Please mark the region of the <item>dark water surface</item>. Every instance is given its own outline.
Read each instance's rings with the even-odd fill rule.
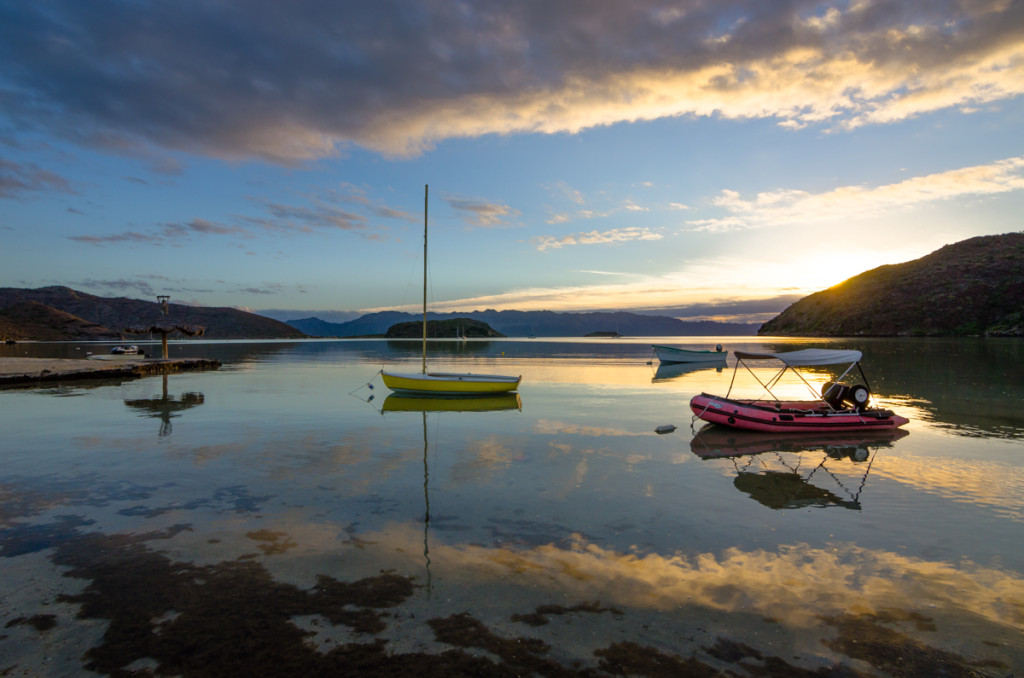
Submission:
[[[172,343],[172,356],[219,358],[222,369],[113,383],[96,381],[0,390],[0,675],[465,675],[1008,676],[1024,672],[1024,341],[991,339],[793,340],[717,337],[643,340],[512,340],[431,344],[432,368],[524,375],[519,396],[471,404],[390,398],[376,371],[385,366],[419,369],[419,344],[378,340]],[[793,438],[692,430],[687,400],[698,392],[725,393],[733,368],[667,369],[650,364],[652,342],[706,348],[719,342],[734,350],[788,350],[816,346],[861,349],[875,399],[912,420],[900,435]],[[109,346],[82,344],[20,344],[0,347],[0,356],[78,357]],[[740,393],[759,395],[755,382],[738,375]],[[667,423],[679,428],[661,436],[654,429]]]

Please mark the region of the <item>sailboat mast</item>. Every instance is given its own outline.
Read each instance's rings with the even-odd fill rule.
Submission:
[[[424,244],[423,287],[423,316],[422,339],[422,373],[426,375],[426,356],[427,334],[427,234],[429,185],[425,185],[424,212]]]

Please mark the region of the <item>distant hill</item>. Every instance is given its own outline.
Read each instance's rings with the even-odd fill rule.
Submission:
[[[32,339],[40,341],[57,341],[79,339],[91,339],[95,340],[116,339],[120,336],[108,328],[34,301],[29,301],[16,304],[0,310],[0,339]]]
[[[1024,236],[1023,232],[973,238],[946,246],[922,258],[901,264],[883,266],[863,273],[833,287],[801,299],[761,327],[758,334],[781,336],[962,336],[985,335],[1024,336]]]
[[[462,317],[485,323],[501,334],[512,337],[536,336],[540,337],[583,336],[595,333],[618,333],[624,336],[697,336],[720,335],[755,335],[758,326],[754,324],[703,322],[688,322],[663,316],[652,316],[625,312],[563,313],[548,311],[503,311],[487,310],[455,313],[428,313],[428,320],[444,320]],[[393,325],[403,322],[422,322],[422,315],[390,311],[364,315],[358,319],[342,323],[329,323],[316,318],[287,321],[290,325],[312,336],[346,337],[383,335]]]
[[[0,334],[4,339],[35,340],[120,338],[128,326],[149,324],[161,318],[161,307],[158,303],[135,299],[101,297],[77,291],[67,287],[52,286],[35,289],[0,288]],[[171,303],[169,318],[186,323],[204,326],[208,337],[222,339],[303,338],[305,334],[289,325],[269,318],[231,308],[197,307]]]

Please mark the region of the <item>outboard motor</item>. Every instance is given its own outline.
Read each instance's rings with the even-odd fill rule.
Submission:
[[[826,382],[822,387],[822,398],[834,409],[843,409],[846,404],[862,412],[867,406],[870,397],[870,393],[866,386],[858,384],[853,386],[849,386],[834,382]]]

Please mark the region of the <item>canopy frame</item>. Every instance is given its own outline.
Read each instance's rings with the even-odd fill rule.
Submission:
[[[795,367],[810,366],[849,364],[835,382],[840,382],[856,367],[870,394],[871,388],[860,364],[862,352],[854,350],[807,349],[799,351],[772,353],[757,353],[738,351],[734,353],[737,359],[726,397],[730,397],[739,368],[741,364],[774,402],[782,402],[773,391],[787,371],[791,371],[808,389],[815,399],[823,400],[831,410],[836,411],[835,407],[821,396],[800,372]],[[765,382],[750,368],[749,361],[773,360],[782,362],[782,368]]]

